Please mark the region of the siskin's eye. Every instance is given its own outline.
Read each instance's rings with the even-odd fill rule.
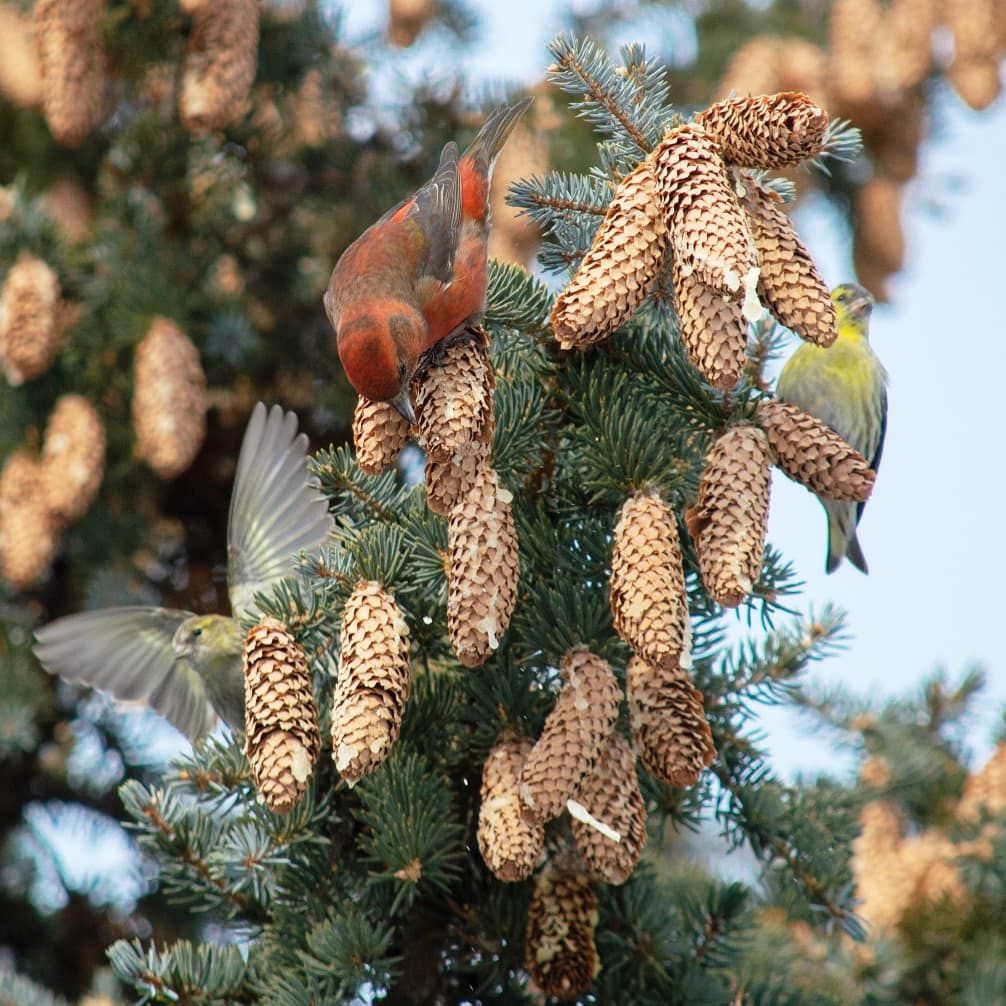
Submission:
[[[193,637],[196,637],[201,636],[202,632],[202,628],[195,628],[192,633]]]

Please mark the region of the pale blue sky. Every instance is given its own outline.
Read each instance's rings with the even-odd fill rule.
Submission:
[[[998,618],[1006,596],[1006,529],[1003,510],[1006,448],[1000,435],[1006,336],[1000,297],[1006,289],[1006,98],[984,113],[973,113],[947,90],[936,97],[940,132],[924,149],[919,174],[906,190],[904,222],[909,239],[907,267],[891,284],[892,304],[878,308],[873,321],[872,343],[891,375],[889,429],[879,480],[861,524],[861,538],[872,572],[866,577],[846,565],[830,577],[824,574],[825,526],[823,512],[814,497],[779,474],[774,481],[769,538],[793,561],[807,584],[804,602],[818,608],[831,601],[848,611],[853,639],[848,651],[812,670],[817,678],[879,695],[904,693],[939,663],[955,674],[975,660],[990,673],[990,702],[975,734],[976,751],[987,750],[989,732],[1006,698],[1006,654]],[[475,1],[485,21],[477,50],[461,57],[461,69],[486,85],[540,81],[548,58],[543,44],[563,27],[558,0]],[[770,710],[764,719],[778,767],[788,772],[834,767],[835,755],[825,742],[804,733],[792,714]],[[821,203],[801,209],[796,222],[830,285],[853,278],[850,255],[837,220]],[[411,51],[391,53],[378,68],[379,88],[393,95],[404,81],[443,73],[449,42],[435,37],[421,40]],[[620,33],[617,42],[636,40],[685,60],[695,48],[686,23],[673,13],[651,11]],[[359,36],[378,27],[383,5],[351,3],[346,27]]]

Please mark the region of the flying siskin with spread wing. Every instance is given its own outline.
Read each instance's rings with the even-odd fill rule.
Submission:
[[[836,310],[838,337],[827,349],[808,343],[801,344],[784,366],[777,381],[778,396],[824,422],[867,459],[874,470],[878,469],[883,449],[887,418],[887,373],[869,343],[869,322],[874,304],[872,296],[862,287],[851,283],[837,286],[830,295]],[[857,535],[857,529],[865,504],[822,499],[828,522],[827,573],[833,572],[846,556],[863,573],[869,572]]]
[[[313,551],[323,543],[334,525],[325,499],[308,481],[306,434],[297,434],[297,417],[276,404],[269,410],[260,402],[254,408],[244,437],[237,466],[228,519],[228,591],[233,617],[154,607],[132,606],[101,609],[62,617],[36,631],[35,653],[45,669],[71,682],[90,685],[124,701],[139,702],[162,714],[194,743],[207,735],[221,717],[232,729],[244,731],[243,632],[238,620],[258,617],[253,598],[294,574],[292,559],[299,550]]]

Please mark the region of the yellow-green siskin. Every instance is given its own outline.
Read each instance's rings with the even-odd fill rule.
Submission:
[[[69,681],[98,687],[120,700],[142,703],[163,715],[193,742],[205,737],[220,717],[234,730],[244,730],[243,633],[237,619],[257,616],[253,598],[294,574],[291,559],[300,550],[314,550],[325,541],[333,525],[325,498],[308,482],[306,435],[297,435],[297,418],[276,405],[269,410],[260,402],[253,411],[243,439],[230,504],[228,524],[228,589],[233,617],[142,606],[118,607],[80,613],[58,619],[36,631],[35,653],[45,669]]]
[[[842,284],[832,291],[831,298],[836,310],[838,336],[828,349],[804,342],[783,366],[777,384],[777,396],[823,421],[865,457],[876,471],[880,461],[886,428],[887,408],[887,373],[868,342],[868,326],[874,302],[868,291],[855,284]],[[855,532],[865,504],[821,499],[828,521],[827,573],[833,572],[845,557],[865,574],[869,570]]]

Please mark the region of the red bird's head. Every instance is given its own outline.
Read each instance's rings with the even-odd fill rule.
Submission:
[[[401,303],[390,304],[384,311],[380,305],[370,301],[361,312],[344,313],[338,326],[337,345],[339,357],[349,380],[360,395],[373,401],[387,401],[413,425],[416,421],[409,394],[409,386],[426,334],[426,321],[420,313],[408,305]]]

